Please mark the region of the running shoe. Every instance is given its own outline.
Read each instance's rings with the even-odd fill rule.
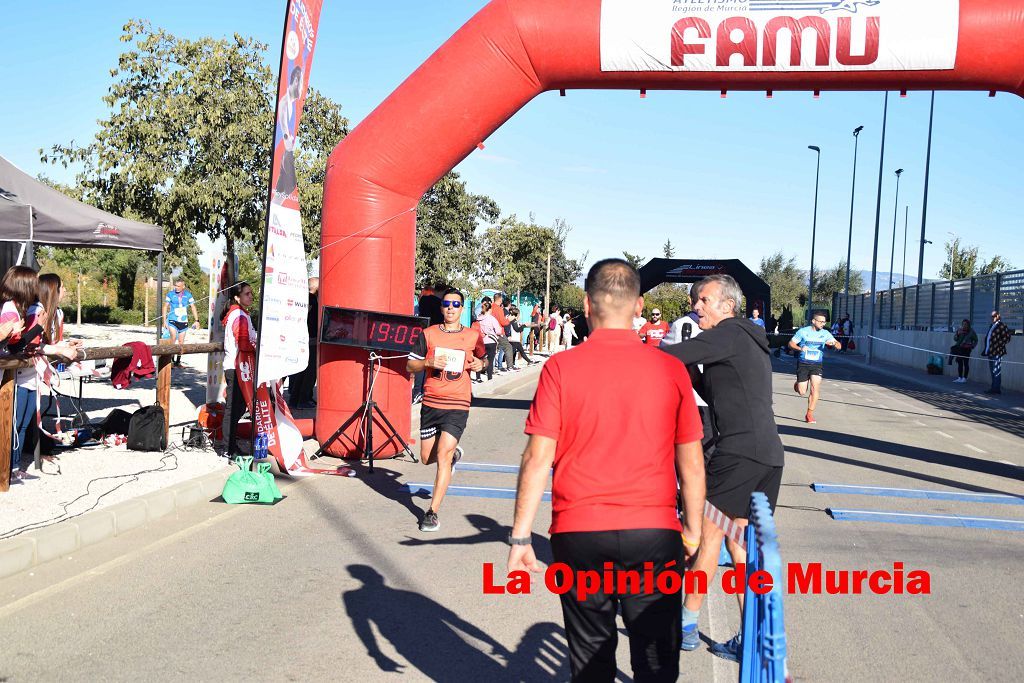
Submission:
[[[424,515],[419,524],[419,530],[422,532],[434,532],[439,530],[440,525],[437,513],[436,513],[429,509]]]
[[[461,446],[457,446],[454,452],[451,465],[452,470],[454,471],[456,464],[462,459],[464,452]]]
[[[805,416],[805,422],[809,424],[815,424],[816,422],[815,418],[814,417],[813,412],[809,411],[808,411]]]
[[[680,649],[684,651],[695,651],[700,645],[699,629],[696,624],[693,624],[688,627],[683,626]]]
[[[714,655],[729,661],[739,662],[742,650],[741,634],[738,634],[729,640],[723,643],[715,643],[710,646],[710,652]]]

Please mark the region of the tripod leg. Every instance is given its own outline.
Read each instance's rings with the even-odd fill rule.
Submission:
[[[377,412],[387,428],[386,433],[389,437],[389,440],[397,440],[402,447],[405,454],[415,461],[416,457],[410,446],[405,440],[397,431],[383,411],[377,410]]]
[[[354,412],[310,458],[310,460],[315,460],[322,456],[323,452],[334,443],[355,420],[361,417],[366,410],[366,404],[363,404]]]

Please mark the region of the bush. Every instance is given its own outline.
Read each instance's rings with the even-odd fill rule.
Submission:
[[[82,323],[141,325],[144,324],[144,315],[142,311],[134,310],[127,311],[121,308],[98,305],[82,305]],[[76,312],[75,308],[64,306],[65,321],[71,322],[75,320]]]

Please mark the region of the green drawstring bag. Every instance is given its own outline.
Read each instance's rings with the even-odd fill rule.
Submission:
[[[268,462],[262,462],[257,465],[257,472],[258,476],[264,479],[264,490],[268,496],[265,502],[276,502],[284,497],[276,484],[275,478],[271,470],[271,464]]]
[[[235,464],[239,467],[239,471],[233,473],[227,480],[222,491],[222,497],[226,503],[232,504],[251,503],[274,503],[274,493],[267,486],[266,480],[260,473],[250,470],[253,460],[252,456],[240,456],[235,459]]]

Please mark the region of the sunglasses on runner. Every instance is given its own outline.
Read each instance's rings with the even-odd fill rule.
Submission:
[[[446,300],[442,302],[442,307],[447,308],[458,308],[462,307],[462,302],[458,301]]]

